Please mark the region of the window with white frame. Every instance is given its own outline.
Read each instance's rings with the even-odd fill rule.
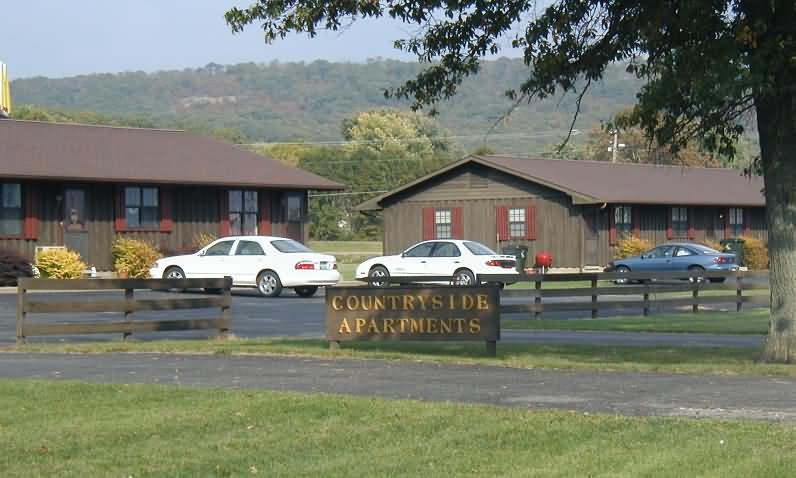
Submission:
[[[527,230],[526,217],[526,208],[510,208],[508,212],[509,228],[509,235],[511,239],[520,238],[525,239]]]
[[[160,213],[157,187],[144,187],[132,186],[130,187],[125,187],[125,220],[127,229],[158,229],[160,226]]]
[[[632,235],[632,210],[630,205],[618,205],[614,207],[614,223],[617,236],[620,239]]]
[[[452,238],[452,217],[450,209],[437,209],[435,212],[435,230],[437,239],[448,239]]]
[[[23,218],[21,191],[21,185],[17,183],[2,183],[0,187],[0,235],[9,236],[16,236],[22,234],[22,216]]]
[[[744,210],[741,208],[729,208],[728,214],[729,228],[730,235],[735,237],[743,235],[744,231]]]
[[[688,233],[688,209],[685,207],[672,207],[671,210],[672,217],[671,218],[672,235],[675,237],[685,237]]]
[[[249,190],[229,190],[229,213],[230,235],[258,235],[258,196],[257,191]]]

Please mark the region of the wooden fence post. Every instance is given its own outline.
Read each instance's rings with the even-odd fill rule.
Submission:
[[[487,342],[486,340],[486,356],[491,357],[496,357],[496,341],[492,340],[488,340]]]
[[[224,276],[225,281],[222,294],[223,301],[221,307],[221,314],[222,324],[223,324],[219,330],[219,338],[226,339],[229,335],[229,326],[231,323],[231,303],[232,299],[231,292],[232,278],[228,276]]]
[[[742,302],[743,304],[742,293],[743,285],[742,280],[742,276],[737,272],[735,273],[736,283],[736,311],[739,312],[742,310]]]
[[[125,288],[124,295],[125,299],[129,304],[129,308],[124,311],[124,322],[130,322],[131,318],[130,317],[134,311],[133,307],[134,305],[134,289]],[[130,331],[123,331],[122,340],[126,340],[130,335],[132,335]]]
[[[692,312],[696,314],[699,310],[699,294],[698,296],[700,283],[698,279],[695,279],[693,285],[693,289],[692,296],[694,300],[694,302],[692,305]]]
[[[591,285],[592,291],[591,302],[592,306],[591,313],[591,318],[595,319],[598,317],[598,313],[597,302],[598,298],[596,290],[597,286],[597,279],[595,275],[591,280]]]
[[[538,310],[538,306],[541,305],[542,300],[541,296],[542,282],[541,280],[535,280],[535,287],[536,295],[534,299],[534,303],[537,307],[534,312],[534,319],[540,319],[542,313]]]
[[[25,306],[27,290],[24,284],[25,279],[18,279],[17,294],[16,341],[17,344],[24,344],[26,341],[24,334],[24,322],[26,318]]]
[[[644,282],[643,305],[643,316],[648,316],[650,311],[649,295],[650,295],[650,282]]]

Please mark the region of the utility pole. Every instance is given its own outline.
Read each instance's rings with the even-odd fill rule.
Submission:
[[[617,159],[618,143],[618,130],[614,128],[613,133],[613,138],[611,151],[612,153],[612,162],[615,163]]]

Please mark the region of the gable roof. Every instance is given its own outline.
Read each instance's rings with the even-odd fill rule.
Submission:
[[[345,189],[342,185],[314,174],[220,141],[184,131],[101,126],[0,119],[0,177],[53,179],[110,182],[167,183],[251,187],[271,187],[328,190]]]
[[[446,172],[470,163],[480,164],[528,181],[540,184],[569,195],[575,204],[599,204],[604,203],[723,206],[764,206],[763,181],[760,176],[746,177],[738,169],[720,168],[705,168],[592,161],[527,159],[518,156],[471,156],[357,206],[358,210],[381,210],[383,201],[401,192],[406,191]]]

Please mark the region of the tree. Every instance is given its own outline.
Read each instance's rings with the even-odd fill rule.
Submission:
[[[749,112],[755,112],[761,148],[760,164],[764,178],[770,252],[771,312],[769,331],[762,357],[766,361],[796,362],[796,158],[793,153],[796,148],[796,56],[796,4],[791,0],[559,0],[537,14],[535,0],[469,0],[442,2],[431,0],[350,1],[346,0],[257,0],[250,8],[228,10],[225,18],[234,32],[253,22],[261,24],[268,42],[299,31],[313,36],[321,29],[336,30],[354,20],[389,16],[414,25],[415,36],[396,41],[396,47],[415,54],[427,67],[414,78],[388,91],[392,96],[413,98],[415,108],[430,106],[454,95],[465,78],[478,72],[483,57],[501,51],[501,41],[512,35],[511,48],[519,49],[529,69],[527,79],[507,93],[518,103],[563,93],[575,93],[578,104],[591,85],[602,78],[611,63],[626,62],[628,71],[644,82],[636,107],[621,126],[639,125],[651,139],[675,152],[696,137],[710,150],[732,156],[736,139],[745,129],[740,119]]]

